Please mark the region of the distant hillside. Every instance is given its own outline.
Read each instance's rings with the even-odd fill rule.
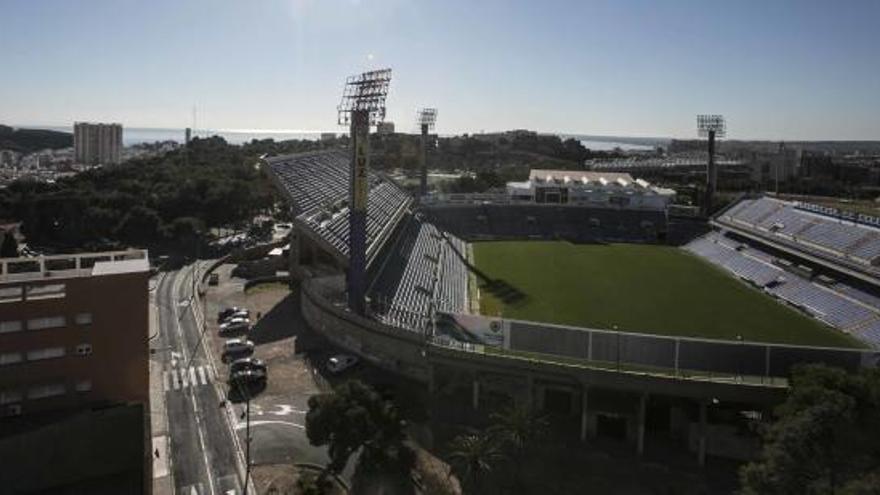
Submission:
[[[18,129],[3,125],[0,125],[0,149],[7,149],[25,153],[37,151],[44,149],[53,149],[73,147],[73,135],[70,133],[46,130],[30,129]]]

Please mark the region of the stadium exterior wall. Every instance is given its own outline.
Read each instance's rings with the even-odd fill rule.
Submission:
[[[494,373],[554,381],[579,387],[588,386],[689,398],[701,401],[717,399],[759,404],[776,404],[785,396],[785,385],[779,382],[773,383],[744,382],[726,379],[716,380],[704,377],[686,377],[663,373],[590,367],[589,363],[577,364],[538,359],[484,350],[482,346],[428,343],[421,334],[383,324],[347,311],[344,304],[334,304],[314,278],[302,281],[302,312],[308,325],[337,345],[380,367],[423,383],[431,384],[435,366],[452,366],[475,373]]]
[[[826,348],[747,342],[724,341],[589,329],[507,319],[509,331],[509,348],[514,351],[563,356],[588,361],[611,363],[621,362],[625,365],[672,370],[676,373],[697,372],[768,378],[788,376],[792,366],[799,363],[819,362],[853,371],[863,367],[876,367],[880,356],[878,351]]]
[[[344,305],[336,305],[321,294],[321,289],[314,279],[305,279],[302,284],[302,311],[304,318],[311,328],[341,347],[356,354],[380,367],[418,381],[427,382],[429,378],[429,369],[423,353],[425,345],[423,337],[417,333],[384,325],[368,318],[357,315],[346,310]]]

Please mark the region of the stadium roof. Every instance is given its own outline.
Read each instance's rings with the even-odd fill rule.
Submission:
[[[349,249],[348,212],[348,199],[350,179],[350,153],[345,150],[330,150],[272,157],[264,159],[264,167],[280,191],[285,195],[296,215],[295,221],[300,231],[306,234],[342,262],[347,263]],[[369,172],[369,195],[367,213],[367,251],[369,263],[392,231],[412,201],[411,197],[391,180],[374,172]]]
[[[581,171],[563,170],[536,169],[531,169],[529,179],[535,182],[570,182],[574,181],[581,182],[617,182],[622,180],[627,183],[631,183],[635,182],[631,175],[627,173]]]

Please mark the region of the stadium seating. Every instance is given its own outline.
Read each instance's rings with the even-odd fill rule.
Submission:
[[[484,204],[480,205],[453,205],[433,206],[422,210],[437,225],[466,239],[497,238],[521,239],[532,238],[563,238],[585,242],[596,241],[649,242],[656,241],[657,233],[666,229],[666,217],[664,213],[655,211],[580,207],[565,207],[522,205],[502,205]]]
[[[341,257],[347,257],[349,248],[348,204],[349,184],[349,154],[344,151],[333,150],[310,153],[305,153],[268,158],[265,162],[269,172],[287,195],[298,221],[322,240]],[[390,181],[374,173],[369,174],[369,196],[367,210],[367,243],[369,260],[392,231],[413,200],[409,195]]]
[[[744,199],[719,215],[716,221],[724,225],[754,233],[775,242],[799,249],[824,258],[829,258],[849,266],[856,265],[862,270],[877,274],[878,270],[875,265],[880,261],[880,229],[816,212],[798,208],[796,204],[775,199],[762,197],[755,199]]]
[[[468,302],[467,289],[467,268],[465,262],[465,243],[455,236],[438,230],[434,225],[415,216],[409,216],[395,244],[387,254],[390,258],[376,278],[369,295],[371,299],[374,313],[384,323],[420,332],[425,330],[432,320],[433,311],[460,313],[466,311]]]
[[[689,243],[685,249],[731,272],[735,275],[756,285],[768,293],[806,312],[829,325],[852,334],[875,347],[880,347],[880,297],[840,282],[827,286],[813,281],[773,264],[774,256],[753,245],[747,246],[720,233],[712,232]],[[757,215],[764,215],[773,208],[767,208]]]

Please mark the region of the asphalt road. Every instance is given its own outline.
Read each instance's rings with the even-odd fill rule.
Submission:
[[[242,493],[238,467],[239,460],[232,434],[224,400],[216,385],[218,379],[206,355],[206,349],[200,341],[201,331],[189,306],[192,302],[192,266],[177,271],[166,273],[159,282],[156,292],[156,299],[159,307],[160,345],[164,352],[162,380],[165,392],[168,418],[172,469],[176,493],[187,495],[230,495]]]

